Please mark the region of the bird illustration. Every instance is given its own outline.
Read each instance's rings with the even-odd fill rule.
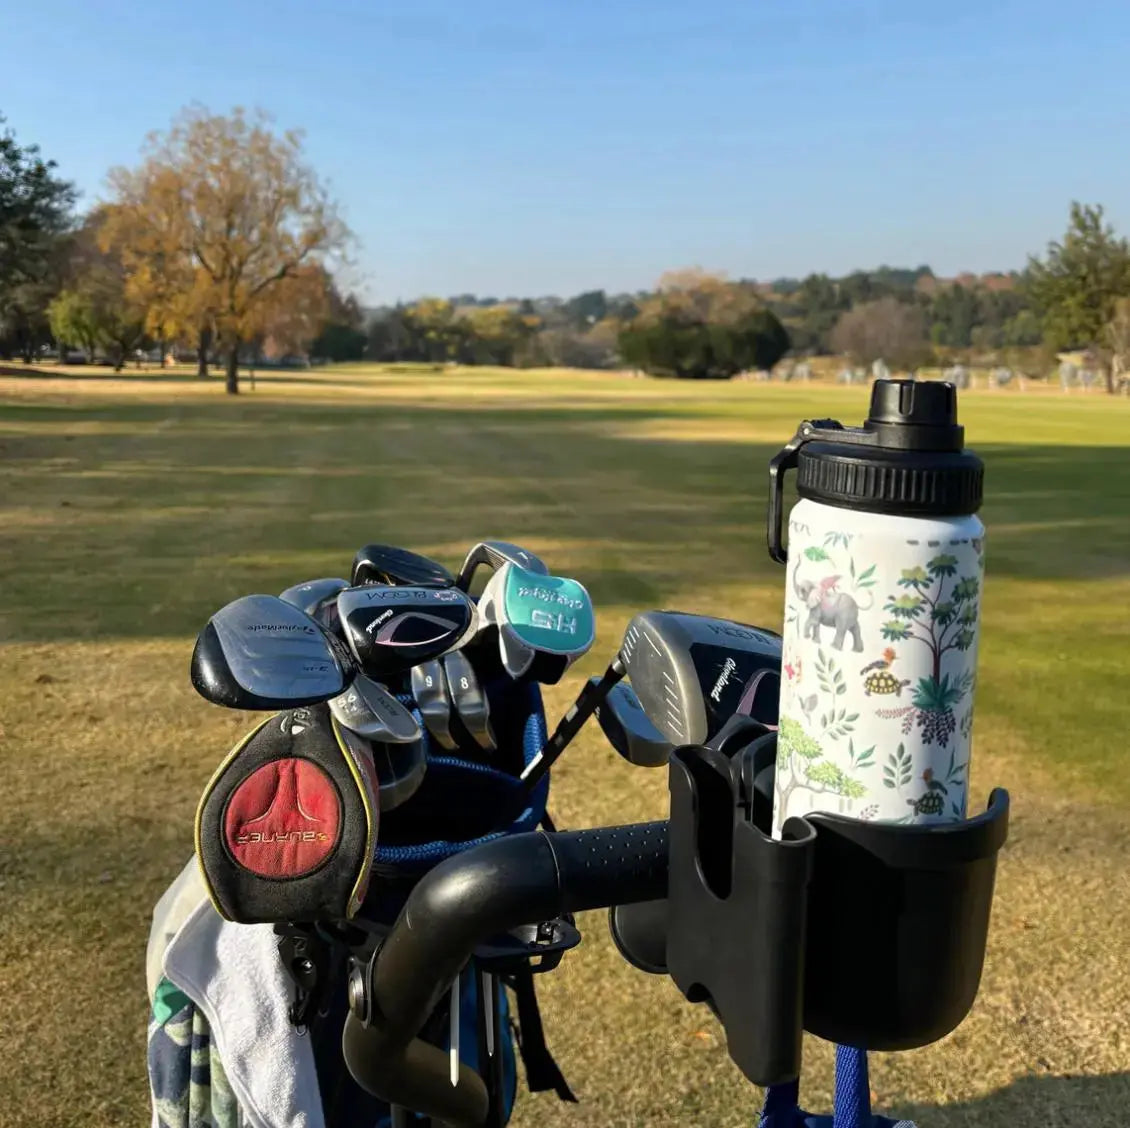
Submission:
[[[802,671],[802,663],[799,657],[794,662],[786,663],[784,667],[787,679],[791,682],[794,681],[799,681]]]
[[[864,692],[869,696],[873,694],[901,696],[902,689],[909,685],[910,681],[897,679],[889,670],[896,658],[896,651],[888,646],[883,652],[882,658],[864,667],[860,672],[864,676],[863,681]]]
[[[833,594],[836,590],[841,577],[840,575],[832,575],[825,577],[819,581],[819,586],[821,597],[823,598]]]

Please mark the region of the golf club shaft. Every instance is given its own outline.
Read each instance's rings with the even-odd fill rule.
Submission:
[[[528,796],[616,684],[624,677],[625,670],[618,656],[609,666],[602,678],[595,684],[587,683],[570,709],[566,712],[550,737],[520,775],[523,796]]]

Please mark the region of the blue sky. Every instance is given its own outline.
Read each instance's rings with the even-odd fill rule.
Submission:
[[[1071,198],[1104,203],[1116,226],[1130,220],[1130,4],[1036,0],[679,0],[504,0],[476,5],[449,0],[281,0],[268,4],[231,0],[8,0],[0,4],[0,110],[23,141],[37,141],[93,201],[110,165],[134,162],[147,131],[165,128],[183,104],[263,106],[284,126],[306,130],[308,157],[331,184],[359,241],[355,281],[371,302],[469,291],[500,296],[644,288],[667,268],[694,265],[757,278],[926,262],[942,273],[1017,267],[1063,230]]]

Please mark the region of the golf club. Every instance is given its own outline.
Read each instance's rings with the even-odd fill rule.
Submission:
[[[484,621],[497,627],[502,664],[512,679],[524,678],[551,685],[556,684],[574,661],[588,651],[595,638],[594,614],[591,599],[582,585],[574,580],[531,571],[507,561],[490,578],[479,600],[479,610]]]
[[[397,744],[418,741],[421,736],[420,726],[410,711],[383,686],[359,674],[345,692],[329,701],[330,710],[339,723],[365,739]]]
[[[343,579],[327,577],[308,581],[290,587],[278,595],[280,599],[299,608],[309,615],[315,616],[317,608],[329,598],[334,597],[343,589],[350,585]]]
[[[351,571],[351,587],[375,583],[433,588],[446,588],[455,585],[455,579],[445,567],[429,558],[400,547],[380,544],[370,544],[361,548],[355,556]]]
[[[339,725],[341,737],[356,757],[368,757],[373,766],[378,783],[380,811],[385,812],[394,809],[412,797],[418,789],[426,773],[427,764],[422,741],[390,744],[364,739],[348,727]]]
[[[493,751],[496,746],[489,719],[489,703],[471,663],[466,654],[458,649],[445,655],[442,660],[451,701],[461,722],[479,747],[486,751]]]
[[[627,674],[644,713],[671,746],[702,743],[718,732],[732,715],[740,711],[767,726],[776,725],[781,645],[780,636],[770,631],[736,622],[682,612],[652,611],[636,615],[628,624],[619,652],[601,678],[589,681],[542,748],[521,774],[527,795],[617,683]]]
[[[478,543],[468,552],[455,585],[468,592],[474,573],[480,565],[485,564],[496,570],[508,561],[531,572],[548,575],[548,569],[539,557],[518,545],[505,541],[491,540]]]
[[[343,589],[337,597],[337,607],[346,640],[361,669],[372,678],[379,680],[391,675],[406,673],[413,667],[459,647],[473,635],[477,620],[475,605],[466,594],[454,588],[432,588],[408,586],[387,586],[374,584]]]
[[[456,747],[456,743],[451,734],[450,727],[451,708],[443,665],[439,660],[432,660],[413,667],[410,676],[412,693],[426,728],[443,750],[452,752]]]
[[[737,622],[681,612],[653,611],[636,615],[627,629],[620,654],[642,707],[661,733],[674,745],[704,743],[735,713],[750,715],[766,724],[775,724],[782,640],[776,633]]]
[[[612,747],[627,761],[637,766],[650,767],[666,766],[674,746],[659,731],[647,716],[635,692],[628,683],[622,681],[612,687],[604,700],[597,706],[596,715],[602,731]],[[595,677],[589,682],[599,682]]]
[[[264,710],[283,709],[317,703],[340,695],[353,681],[358,668],[345,647],[305,612],[275,596],[258,594],[239,598],[215,613],[197,638],[189,671],[193,686],[207,701],[233,708]]]

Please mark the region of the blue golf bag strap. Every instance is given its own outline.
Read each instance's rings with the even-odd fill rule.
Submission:
[[[799,1085],[797,1081],[769,1087],[759,1122],[759,1128],[916,1128],[912,1122],[874,1115],[871,1111],[867,1052],[849,1047],[837,1046],[835,1065],[834,1112],[831,1117],[810,1115],[799,1109]]]

